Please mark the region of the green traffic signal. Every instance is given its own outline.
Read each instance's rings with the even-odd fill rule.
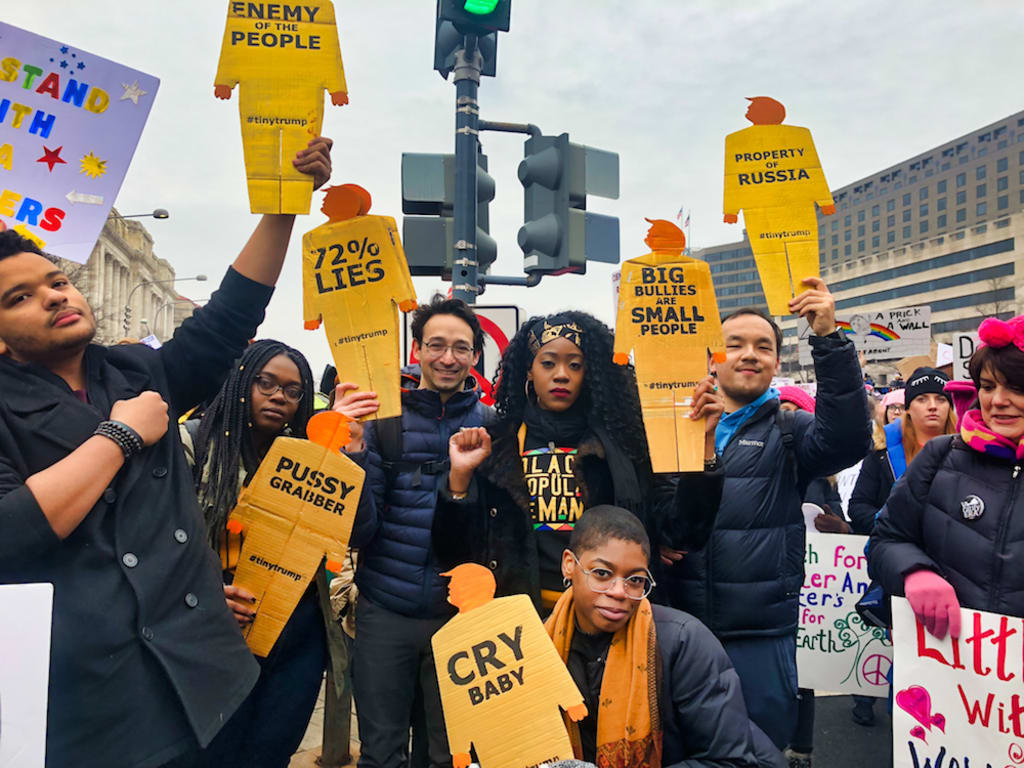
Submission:
[[[500,0],[465,0],[463,6],[465,11],[478,15],[485,15],[494,11]]]

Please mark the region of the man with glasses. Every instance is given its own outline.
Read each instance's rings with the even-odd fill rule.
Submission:
[[[490,410],[481,403],[471,371],[482,351],[483,335],[477,318],[464,302],[436,297],[431,304],[418,307],[412,318],[413,351],[420,364],[404,370],[401,418],[369,422],[364,436],[368,453],[367,477],[381,521],[374,539],[361,550],[356,582],[359,588],[354,655],[354,688],[361,746],[359,768],[399,768],[407,759],[411,714],[416,700],[425,711],[430,765],[439,767],[450,763],[430,638],[455,612],[446,600],[447,586],[431,544],[431,532],[438,488],[447,473],[448,439],[462,428],[483,426],[490,418]],[[351,392],[342,398],[340,407],[362,416],[376,411],[376,394]]]

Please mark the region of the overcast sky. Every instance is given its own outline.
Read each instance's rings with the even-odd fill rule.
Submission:
[[[1016,0],[914,0],[829,3],[795,0],[513,0],[511,30],[499,37],[497,78],[485,78],[479,91],[483,119],[537,123],[546,134],[568,132],[573,141],[620,153],[621,195],[618,201],[591,199],[590,209],[620,217],[622,258],[644,254],[645,216],[673,219],[681,205],[692,211],[692,244],[699,247],[740,240],[740,226],[721,224],[723,136],[744,127],[745,96],[770,95],[787,105],[787,123],[810,127],[830,186],[838,187],[1024,108],[1019,76],[1024,69],[1024,4]],[[223,0],[43,0],[4,4],[3,20],[149,73],[162,79],[154,106],[116,205],[125,214],[168,208],[170,220],[142,219],[155,238],[156,250],[182,276],[204,272],[218,280],[257,222],[248,209],[236,100],[217,101],[212,88],[228,4]],[[336,0],[335,6],[351,103],[343,108],[327,106],[324,133],[335,140],[333,183],[361,183],[374,195],[373,212],[401,219],[400,162],[401,152],[453,152],[454,86],[431,70],[435,0]],[[500,245],[494,273],[522,275],[522,255],[514,239],[523,217],[522,189],[515,174],[525,136],[483,134],[484,146],[498,190],[491,208],[491,232]],[[480,303],[520,305],[529,314],[579,307],[612,321],[611,265],[594,265],[586,275],[550,278],[534,289],[490,288]],[[260,335],[279,338],[304,350],[316,372],[331,357],[322,331],[302,330],[300,236],[323,221],[316,195],[313,215],[298,218],[287,264]],[[421,301],[448,284],[425,277],[414,281]],[[182,282],[180,292],[199,299],[208,296],[213,284]]]

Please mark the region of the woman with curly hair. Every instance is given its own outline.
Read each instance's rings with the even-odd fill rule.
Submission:
[[[492,427],[463,430],[451,438],[449,446],[450,470],[447,484],[441,488],[432,541],[443,567],[474,560],[494,570],[499,594],[528,593],[544,614],[552,607],[564,589],[560,563],[576,521],[588,507],[607,503],[630,510],[645,523],[655,540],[683,549],[702,546],[709,534],[721,495],[722,477],[715,471],[714,432],[723,405],[710,376],[694,391],[694,418],[707,417],[706,459],[711,472],[669,476],[652,473],[633,366],[613,364],[613,335],[606,325],[587,313],[571,311],[530,319],[512,339],[501,360],[495,384],[497,421]]]

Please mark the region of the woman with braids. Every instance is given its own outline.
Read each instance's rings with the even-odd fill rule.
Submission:
[[[313,412],[313,377],[304,355],[278,341],[263,340],[250,343],[201,419],[187,422],[180,429],[186,456],[192,466],[196,490],[206,521],[209,544],[220,554],[227,603],[242,627],[255,618],[252,604],[256,598],[248,591],[231,585],[243,538],[226,530],[226,523],[240,492],[278,436],[306,437],[306,425]],[[241,707],[202,754],[199,765],[213,767],[284,768],[300,744],[316,701],[327,660],[324,609],[328,585],[322,568],[314,583],[301,599],[270,654],[258,660],[262,668],[258,682]],[[364,508],[365,494],[361,501],[352,536],[352,546],[373,517]],[[360,449],[362,440],[362,426],[352,422],[352,441],[346,450]],[[321,590],[325,601],[318,600],[317,590]]]
[[[715,465],[714,430],[723,405],[710,377],[696,387],[694,418],[707,417],[707,472],[655,477],[651,470],[634,369],[613,364],[613,335],[605,325],[589,314],[572,311],[529,320],[512,339],[502,358],[496,379],[497,424],[489,428],[464,429],[449,442],[450,473],[440,493],[433,531],[433,544],[443,567],[474,560],[494,570],[499,594],[529,593],[543,616],[549,611],[565,588],[560,564],[572,530],[585,508],[607,503],[630,510],[642,520],[658,542],[680,549],[702,546],[710,532],[721,496],[722,478]]]

